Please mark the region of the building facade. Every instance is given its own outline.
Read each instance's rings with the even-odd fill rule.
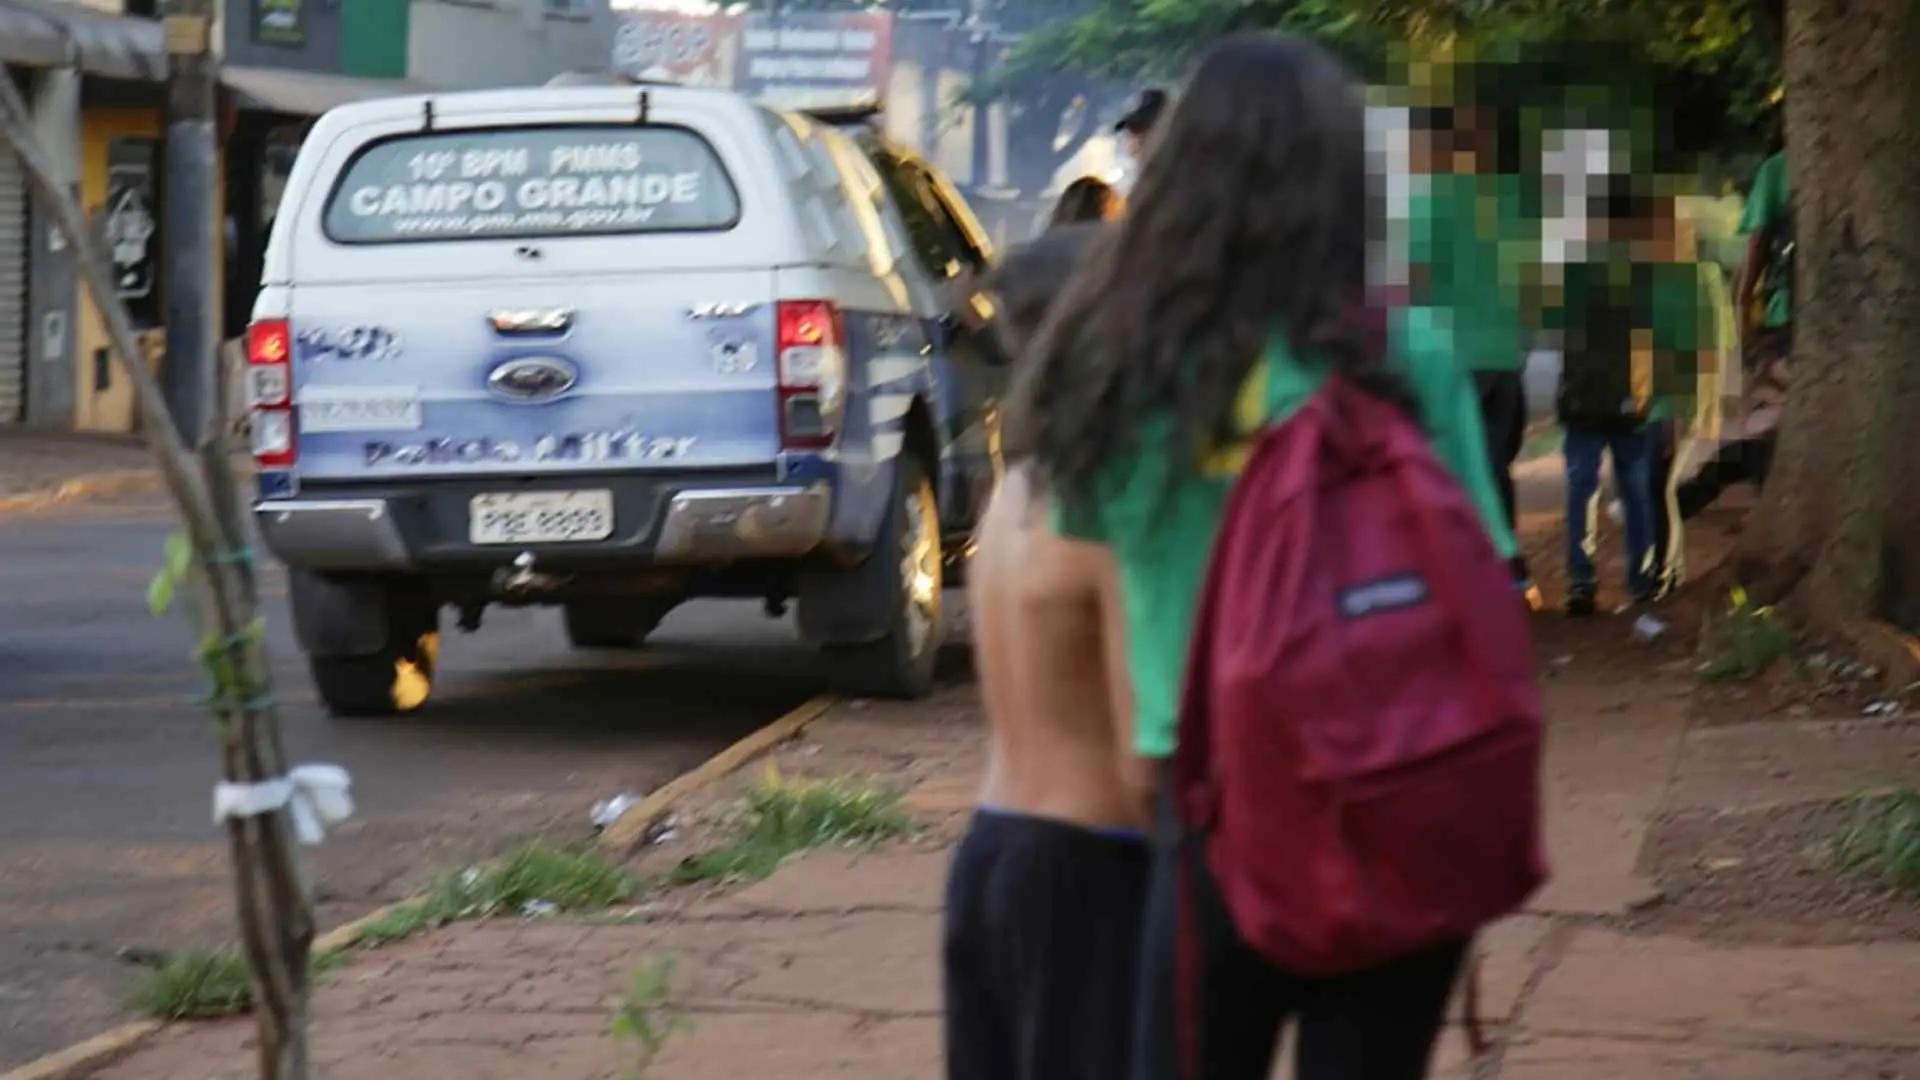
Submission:
[[[143,338],[145,362],[160,365],[167,284],[164,262],[165,52],[157,0],[6,0],[0,7],[0,66],[29,106],[35,137],[58,182],[76,194],[94,236],[111,263],[114,287]],[[409,6],[402,0],[221,0],[213,44],[223,56],[220,137],[227,243],[218,248],[228,334],[243,326],[258,282],[259,255],[282,176],[311,117],[344,102],[420,89],[404,80]],[[109,351],[104,321],[81,281],[74,246],[55,228],[51,208],[35,195],[17,155],[0,149],[0,428],[127,432],[138,426],[129,385]]]
[[[54,182],[72,192],[112,267],[113,288],[143,329],[156,328],[164,284],[159,275],[158,161],[164,101],[165,56],[159,23],[145,14],[153,5],[135,0],[10,0],[0,7],[0,63],[28,106],[33,134]],[[106,348],[104,325],[91,295],[81,288],[75,246],[56,228],[52,207],[33,190],[22,162],[11,151],[0,151],[0,428],[27,426],[53,430],[132,430],[131,397]]]
[[[439,87],[458,89],[538,85],[563,72],[608,67],[615,27],[608,0],[411,0],[408,72],[410,78]]]

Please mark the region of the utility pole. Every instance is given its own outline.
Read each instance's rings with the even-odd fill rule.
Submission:
[[[217,261],[214,246],[220,229],[216,206],[219,183],[216,127],[217,63],[212,50],[213,0],[167,0],[164,10],[165,41],[169,60],[163,246],[166,354],[162,380],[167,403],[185,440],[196,446],[218,431],[218,303],[214,283]]]
[[[976,100],[972,110],[970,180],[972,189],[976,192],[989,187],[992,104]],[[985,4],[976,0],[969,21],[971,25],[970,42],[972,49],[970,78],[974,88],[983,85],[991,71],[996,26],[984,18]]]

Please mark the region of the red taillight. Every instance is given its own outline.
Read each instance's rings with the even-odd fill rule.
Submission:
[[[836,306],[826,301],[782,301],[777,306],[777,365],[782,445],[789,449],[821,449],[832,445],[840,429],[845,400],[846,364],[844,322]]]
[[[251,414],[252,448],[258,468],[285,469],[294,465],[297,455],[291,388],[291,361],[293,342],[290,323],[282,318],[254,322],[248,329],[247,404]]]

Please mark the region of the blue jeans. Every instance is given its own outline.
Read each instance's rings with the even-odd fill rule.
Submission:
[[[1570,428],[1565,433],[1567,566],[1570,589],[1590,591],[1597,585],[1597,572],[1593,562],[1596,546],[1595,516],[1602,452],[1611,454],[1616,487],[1626,517],[1627,588],[1636,600],[1654,596],[1657,586],[1654,564],[1656,521],[1652,482],[1657,432],[1649,425],[1626,433],[1582,431]]]

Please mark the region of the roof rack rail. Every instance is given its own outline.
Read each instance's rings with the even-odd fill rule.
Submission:
[[[825,104],[800,108],[795,111],[827,126],[854,126],[870,124],[878,120],[885,111],[881,102],[850,102],[843,104]]]
[[[678,86],[683,84],[670,80],[634,77],[620,72],[597,69],[580,69],[560,73],[542,85],[550,88],[608,86]]]

